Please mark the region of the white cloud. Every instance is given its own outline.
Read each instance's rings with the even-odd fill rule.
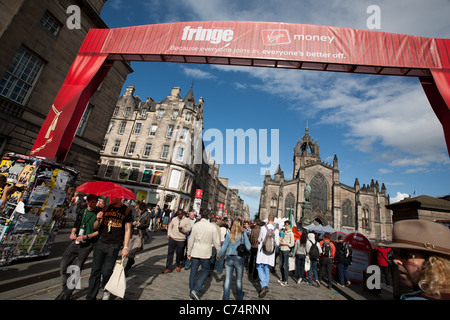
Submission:
[[[188,67],[184,66],[181,66],[181,68],[184,74],[191,77],[195,79],[216,79],[216,77],[214,74],[201,70],[197,68]]]
[[[234,189],[238,189],[239,191],[239,195],[241,196],[245,196],[250,198],[259,200],[260,198],[260,192],[262,187],[260,186],[252,186],[247,182],[240,182],[239,185],[230,185],[230,187],[228,188]]]
[[[390,199],[390,203],[392,204],[393,203],[398,202],[410,196],[409,195],[409,194],[398,192],[397,191],[397,195],[395,197]]]

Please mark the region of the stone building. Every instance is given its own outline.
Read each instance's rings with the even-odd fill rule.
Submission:
[[[118,100],[106,134],[102,143],[100,166],[96,178],[113,181],[132,189],[140,201],[144,200],[150,204],[172,209],[180,208],[188,210],[191,204],[193,184],[196,168],[191,158],[195,122],[203,118],[203,98],[196,103],[191,89],[184,98],[180,98],[180,88],[174,86],[170,95],[160,102],[156,102],[150,97],[143,102],[138,96],[134,96],[135,87],[130,85]]]
[[[293,164],[293,179],[286,179],[279,165],[273,177],[267,171],[261,192],[260,199],[259,213],[261,219],[266,219],[270,214],[280,218],[288,218],[290,210],[298,223],[306,226],[314,222],[331,226],[336,230],[346,229],[352,231],[356,230],[373,239],[390,239],[391,235],[392,223],[391,213],[385,206],[389,204],[389,197],[386,192],[385,186],[373,181],[367,185],[360,186],[358,179],[355,180],[354,186],[347,186],[339,181],[338,159],[335,154],[332,165],[323,162],[320,158],[320,149],[318,143],[310,137],[308,124],[302,139],[298,141],[294,149]]]
[[[40,129],[46,118],[85,37],[90,28],[103,28],[108,27],[100,17],[100,13],[106,0],[53,1],[49,0],[0,1],[0,44],[0,155],[11,152],[28,155],[31,150]],[[116,61],[100,87],[90,100],[67,157],[65,163],[81,171],[80,183],[91,180],[96,168],[102,141],[116,102],[127,75],[133,71],[128,63]],[[81,15],[79,28],[69,29],[66,23],[70,15],[66,13],[69,6],[74,4],[78,6]]]
[[[387,206],[388,209],[392,210],[393,214],[393,223],[401,220],[410,219],[416,219],[432,221],[445,222],[446,226],[450,224],[450,201],[446,197],[438,198],[425,195],[421,195],[413,198],[409,197]]]
[[[201,208],[211,210],[218,213],[220,205],[229,206],[227,200],[228,184],[223,184],[224,178],[219,177],[219,165],[204,152],[204,146],[201,138],[204,100],[200,97],[196,103],[192,87],[183,99],[180,95],[181,91],[179,87],[172,88],[170,95],[160,102],[155,102],[150,96],[144,101],[134,95],[135,87],[130,85],[118,100],[106,134],[103,141],[100,160],[96,179],[112,181],[122,185],[134,191],[139,201],[145,200],[148,204],[158,205],[162,208],[189,210],[193,204],[196,189],[203,190]]]

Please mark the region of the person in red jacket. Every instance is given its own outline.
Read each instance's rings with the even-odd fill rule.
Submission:
[[[387,247],[376,247],[375,251],[377,255],[377,263],[381,270],[381,273],[384,274],[385,278],[385,284],[388,286],[392,285],[391,276],[391,270],[389,264],[389,260],[388,255],[391,253],[392,249]]]
[[[326,270],[328,277],[328,289],[332,289],[332,265],[335,254],[335,246],[330,240],[330,232],[325,232],[322,241],[320,241],[320,245],[322,249],[322,253],[319,259],[320,267],[318,276],[320,281],[322,277],[324,270]]]

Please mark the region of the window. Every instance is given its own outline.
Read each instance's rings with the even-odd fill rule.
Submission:
[[[346,199],[343,204],[342,207],[342,225],[345,226],[353,227],[354,226],[353,219],[353,206],[350,200],[348,199]]]
[[[173,110],[172,115],[172,120],[176,120],[178,116],[179,111],[177,110]]]
[[[105,171],[105,175],[103,176],[107,177],[111,177],[113,172],[114,166],[114,161],[111,160],[107,162],[107,165]]]
[[[140,133],[142,125],[142,123],[136,123],[135,129],[134,130],[134,134],[137,135]]]
[[[161,119],[164,115],[164,112],[166,112],[162,109],[160,109],[157,116],[157,119]]]
[[[130,170],[130,175],[129,173],[128,180],[131,181],[137,181],[138,176],[139,172],[139,165],[137,164],[132,164],[132,166]]]
[[[293,194],[291,193],[290,193],[286,196],[285,205],[285,215],[284,217],[289,219],[290,214],[292,211],[292,215],[294,218],[295,212],[295,198]]]
[[[366,230],[371,230],[371,216],[369,207],[366,205],[364,205],[362,209],[362,228]]]
[[[182,130],[180,138],[183,140],[184,140],[188,137],[189,129],[185,127],[183,127]]]
[[[131,170],[130,171],[131,163],[125,162],[121,166],[118,178],[122,180],[126,180],[127,179],[129,175]]]
[[[130,142],[128,150],[128,155],[132,155],[134,152],[136,144],[136,142]]]
[[[107,133],[110,133],[114,125],[114,121],[111,121],[108,126]]]
[[[147,166],[145,166],[143,174],[141,180],[141,182],[145,183],[149,183],[153,174],[153,167]]]
[[[113,114],[113,116],[117,116],[119,111],[119,107],[115,107]]]
[[[127,122],[126,121],[122,121],[119,128],[118,132],[119,134],[123,134],[125,131],[126,126]]]
[[[167,159],[169,151],[169,147],[168,145],[164,145],[163,148],[161,156],[162,159]]]
[[[57,36],[62,25],[62,24],[57,21],[49,12],[45,12],[43,16],[40,21],[40,22],[49,32],[55,36]]]
[[[151,144],[146,144],[143,155],[144,157],[148,157],[150,154],[152,146]]]
[[[145,167],[141,180],[141,182],[156,185],[160,185],[162,181],[162,179],[164,168],[158,167],[149,166],[145,166]]]
[[[120,145],[121,141],[120,140],[116,140],[114,145],[112,149],[112,153],[118,153],[118,152]]]
[[[274,194],[273,194],[270,200],[270,213],[268,214],[272,215],[277,216],[277,206],[278,200],[276,195]]]
[[[176,161],[182,162],[183,160],[184,148],[180,147],[179,147],[177,151]]]
[[[0,81],[0,94],[8,98],[21,104],[25,102],[26,97],[28,96],[32,89],[39,73],[44,63],[41,59],[34,55],[23,47],[21,47],[17,52],[7,70]]]
[[[150,136],[154,136],[156,135],[157,125],[153,124],[150,130],[149,135]]]
[[[88,119],[92,109],[92,105],[88,104],[80,122],[77,129],[76,134],[76,135],[81,136],[82,136],[86,128]]]
[[[192,177],[186,174],[184,178],[184,180],[181,189],[184,192],[190,192],[190,189],[192,181],[193,180]]]
[[[166,133],[166,138],[171,138],[173,134],[174,129],[174,125],[169,125]]]
[[[130,114],[131,108],[130,107],[126,107],[125,109],[124,116],[126,119]]]
[[[145,119],[147,114],[148,109],[142,109],[141,114],[141,118]]]
[[[185,116],[185,120],[187,121],[191,121],[192,114],[193,113],[188,111]]]
[[[107,141],[109,140],[105,139],[104,139],[102,143],[102,147],[100,152],[104,152],[107,144]]]
[[[324,212],[327,211],[327,194],[328,196],[327,189],[327,183],[323,176],[319,174],[318,174],[311,180],[310,184],[311,188],[311,205],[313,210],[317,209]]]
[[[88,105],[85,110],[78,126],[76,133],[77,136],[82,136],[83,133],[85,129],[90,112],[92,108],[91,105]]]

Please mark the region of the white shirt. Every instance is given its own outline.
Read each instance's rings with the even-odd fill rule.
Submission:
[[[268,225],[260,227],[260,231],[258,239],[259,244],[258,247],[256,262],[258,264],[267,264],[273,267],[275,264],[275,252],[269,255],[262,251],[262,245],[265,238],[267,232],[266,227],[267,226],[268,229],[275,230],[275,242],[276,246],[279,246],[279,233],[272,224],[266,224]]]

